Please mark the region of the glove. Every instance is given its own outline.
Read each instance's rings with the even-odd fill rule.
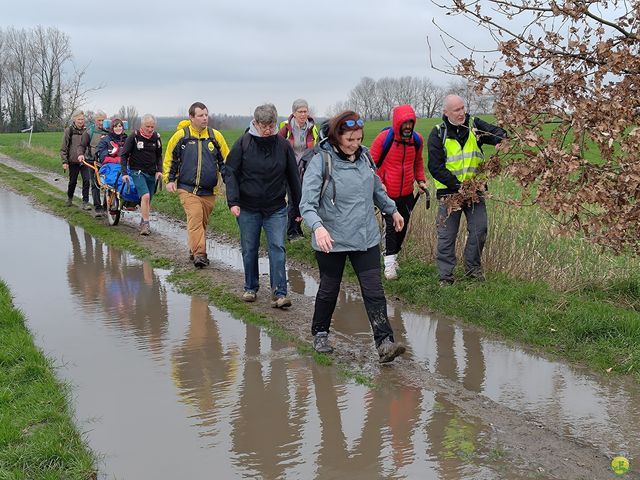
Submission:
[[[111,156],[117,156],[119,149],[119,148],[118,144],[112,141],[110,142],[110,146],[108,150],[108,154]]]

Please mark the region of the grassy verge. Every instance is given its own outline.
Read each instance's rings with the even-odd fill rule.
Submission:
[[[0,280],[0,478],[25,479],[94,479],[96,470],[96,459],[75,427],[69,407],[70,387],[57,381],[51,366],[41,351],[34,345],[32,337],[26,326],[24,316],[13,307],[10,293],[6,284]]]
[[[430,262],[433,255],[423,253],[434,246],[428,244],[432,235],[423,225],[432,225],[434,208],[427,212],[419,206],[422,212],[416,214],[401,258],[402,272],[398,282],[386,282],[387,291],[399,296],[411,304],[452,315],[500,334],[506,337],[583,364],[600,371],[606,370],[631,375],[640,380],[640,280],[636,270],[637,259],[612,258],[609,265],[591,250],[585,253],[571,246],[564,250],[556,246],[560,258],[568,258],[570,248],[575,249],[568,263],[584,262],[588,259],[590,270],[599,271],[609,268],[619,274],[596,279],[595,273],[570,290],[552,289],[547,281],[523,279],[513,272],[488,274],[488,282],[480,284],[461,281],[451,288],[444,290],[437,287],[437,277],[434,266]],[[228,212],[223,198],[217,202],[211,218],[211,229],[233,236],[239,234],[235,220]],[[163,193],[154,198],[154,208],[176,218],[184,218],[177,196]],[[287,252],[289,257],[315,266],[314,256],[308,241],[289,243]],[[523,258],[511,256],[506,265],[520,262]],[[534,217],[525,223],[529,230],[537,224]],[[511,252],[519,252],[519,241],[511,239],[514,246]],[[539,243],[549,246],[549,242],[542,239]],[[536,264],[535,258],[531,263],[533,269]],[[490,240],[488,246],[499,240]]]

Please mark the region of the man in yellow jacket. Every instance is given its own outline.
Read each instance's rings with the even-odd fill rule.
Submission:
[[[214,204],[216,187],[221,177],[220,173],[229,151],[226,141],[221,133],[208,126],[209,115],[207,107],[202,102],[195,102],[189,109],[189,122],[180,122],[176,131],[168,143],[164,159],[164,172],[167,191],[178,193],[187,218],[187,235],[190,257],[197,269],[209,265],[206,249],[206,229]]]

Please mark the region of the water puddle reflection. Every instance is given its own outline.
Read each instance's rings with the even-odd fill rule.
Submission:
[[[0,189],[1,221],[0,248],[5,252],[29,252],[27,263],[22,255],[6,255],[0,265],[0,277],[6,280],[15,296],[15,304],[23,310],[38,344],[61,365],[59,374],[72,383],[78,421],[94,450],[105,455],[101,478],[288,478],[435,478],[489,479],[508,472],[508,479],[519,477],[495,456],[491,426],[462,415],[453,403],[429,390],[403,384],[389,372],[379,388],[372,390],[339,376],[336,369],[316,366],[309,358],[301,358],[290,345],[236,319],[198,298],[178,294],[165,279],[168,274],[92,238],[82,230],[32,208],[19,196]],[[393,328],[409,343],[412,359],[434,374],[462,383],[466,388],[520,411],[530,411],[558,422],[578,438],[596,439],[613,452],[625,451],[632,457],[640,457],[635,439],[640,438],[638,388],[619,381],[606,382],[557,362],[545,360],[481,335],[479,331],[390,306]],[[346,335],[370,335],[361,302],[356,294],[342,292],[335,320],[337,331]],[[318,286],[311,275],[290,269],[289,278],[294,290],[311,296]],[[218,245],[216,252],[232,264],[236,249]]]

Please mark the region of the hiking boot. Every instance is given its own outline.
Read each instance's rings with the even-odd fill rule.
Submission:
[[[439,282],[439,287],[444,288],[452,286],[454,283],[454,281],[449,279],[441,279]]]
[[[150,231],[149,222],[148,221],[144,221],[141,223],[140,230],[140,235],[146,236],[150,235],[151,232]]]
[[[396,265],[395,264],[391,264],[391,265],[385,267],[384,271],[384,275],[387,280],[394,280],[398,277]]]
[[[406,347],[400,342],[392,342],[388,336],[382,342],[377,348],[380,363],[387,363],[393,361],[397,356],[401,355],[406,352]]]
[[[104,215],[104,209],[100,206],[96,207],[95,208],[94,216],[97,218],[105,216]]]
[[[83,201],[82,205],[82,209],[86,211],[92,210],[92,208],[88,201]]]
[[[271,302],[271,306],[274,308],[286,308],[291,306],[292,304],[291,300],[289,299],[285,296],[273,296]]]
[[[324,354],[332,353],[334,349],[329,343],[328,338],[328,332],[319,332],[314,335],[313,342],[313,347],[316,352],[321,353],[326,353]]]
[[[202,268],[209,265],[209,261],[206,256],[195,256],[193,262],[195,267],[198,268]]]
[[[257,297],[256,292],[248,290],[244,292],[242,296],[242,300],[246,302],[255,302]]]
[[[384,275],[387,280],[393,280],[397,279],[398,273],[397,274],[398,266],[396,261],[397,255],[385,255],[384,260]]]
[[[304,239],[304,235],[302,234],[291,234],[293,235],[289,235],[288,238],[289,242],[295,242],[299,240]]]
[[[73,205],[72,198],[68,197],[65,204],[67,207],[71,207]]]
[[[484,282],[486,279],[482,271],[478,271],[474,272],[469,272],[464,275],[471,280],[479,282]]]

